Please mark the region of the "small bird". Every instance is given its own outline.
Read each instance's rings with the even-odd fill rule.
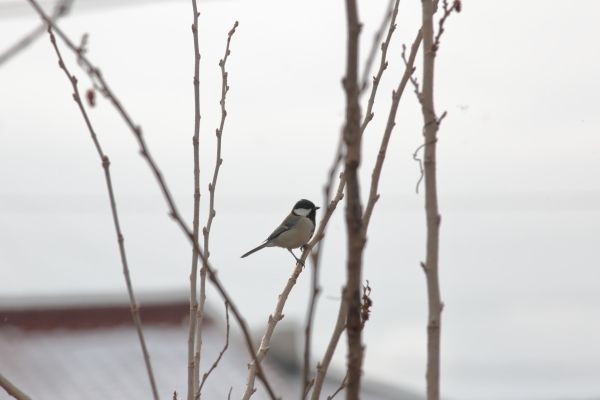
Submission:
[[[290,214],[284,220],[269,236],[264,243],[242,255],[241,259],[253,253],[266,247],[273,247],[275,246],[285,248],[292,254],[297,263],[304,265],[302,261],[293,253],[292,249],[301,247],[308,243],[314,232],[316,224],[315,222],[316,212],[320,207],[315,206],[310,200],[302,199],[295,204]]]

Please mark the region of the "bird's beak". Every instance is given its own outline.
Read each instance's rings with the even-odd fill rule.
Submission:
[[[316,210],[320,209],[320,207],[316,206],[315,208]]]

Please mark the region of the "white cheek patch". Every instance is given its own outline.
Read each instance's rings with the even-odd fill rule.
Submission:
[[[297,208],[298,209],[294,209],[294,213],[297,215],[303,216],[305,217],[309,215],[311,211],[311,209]]]

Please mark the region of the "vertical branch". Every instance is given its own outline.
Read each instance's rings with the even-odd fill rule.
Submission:
[[[366,91],[369,74],[373,64],[377,48],[381,48],[381,56],[378,70],[376,74],[373,78],[373,83],[369,97],[367,112],[361,124],[361,136],[368,124],[372,119],[374,115],[372,109],[381,77],[387,67],[386,57],[392,35],[396,27],[395,22],[398,12],[399,4],[399,0],[391,0],[389,4],[384,18],[374,37],[374,41],[367,60],[361,81],[359,93],[359,99]],[[303,380],[304,383],[302,399],[307,395],[310,388],[311,382],[308,378],[310,363],[310,342],[312,325],[316,299],[319,293],[320,289],[318,285],[318,273],[319,259],[323,243],[322,241],[311,255],[314,269],[313,272],[312,289],[305,332]],[[329,170],[327,182],[324,188],[324,193],[325,203],[328,203],[331,195],[331,187],[336,169],[343,159],[343,152],[344,138],[341,134],[334,162]],[[387,24],[388,28],[385,40],[380,45],[379,42],[383,36],[384,29]],[[323,371],[326,372],[327,366]]]
[[[321,362],[317,363],[317,373],[314,382],[311,400],[318,400],[319,398],[326,375],[328,369],[342,334],[346,328],[346,319],[348,311],[348,304],[345,300],[345,288],[342,291],[342,300],[341,300],[337,318],[333,333],[328,344],[326,351]]]
[[[132,317],[141,346],[154,400],[159,400],[158,392],[143,332],[141,319],[138,305],[136,301],[131,281],[124,243],[124,237],[121,230],[110,172],[110,161],[107,155],[104,153],[93,127],[81,100],[76,77],[69,72],[58,48],[51,26],[49,24],[48,29],[51,42],[59,61],[59,66],[64,72],[72,86],[73,92],[73,98],[77,105],[83,117],[103,167],[110,203],[113,220],[118,243],[123,272],[129,297]]]
[[[31,400],[31,398],[26,394],[0,373],[0,385],[9,395],[18,400]]]
[[[365,241],[362,226],[362,209],[358,171],[361,159],[361,132],[358,78],[359,36],[361,28],[358,18],[356,0],[346,0],[346,8],[348,29],[347,44],[347,57],[346,74],[343,82],[346,98],[346,111],[344,131],[344,139],[346,146],[345,168],[346,188],[346,217],[348,250],[347,267],[347,278],[343,301],[347,302],[348,310],[346,322],[348,343],[348,355],[347,359],[348,377],[347,400],[359,400],[360,382],[363,357],[361,320],[361,293],[362,255]]]
[[[228,34],[224,57],[219,62],[222,78],[222,83],[220,104],[221,110],[221,118],[219,128],[216,129],[217,144],[215,165],[212,180],[209,184],[208,188],[209,192],[209,213],[206,225],[203,230],[204,244],[204,253],[203,264],[200,273],[200,300],[197,312],[196,358],[195,363],[199,368],[200,360],[200,354],[202,343],[202,326],[204,318],[204,309],[206,297],[205,293],[206,287],[207,261],[210,257],[209,244],[209,238],[213,220],[216,214],[215,206],[215,191],[217,183],[218,175],[223,160],[221,156],[222,140],[222,135],[227,114],[225,102],[227,93],[229,89],[228,82],[228,74],[226,70],[226,62],[230,53],[230,45],[231,39],[238,25],[239,25],[237,20]],[[200,387],[197,385],[195,398],[200,398]],[[199,379],[199,369],[196,378]]]
[[[314,318],[317,300],[321,290],[319,283],[319,272],[321,256],[324,244],[324,239],[318,243],[310,254],[312,266],[311,286],[305,327],[304,332],[304,350],[302,379],[303,385],[301,394],[301,398],[304,399],[308,393],[311,383],[309,376],[311,372],[311,341]],[[323,204],[327,204],[331,201],[332,189],[336,173],[343,158],[343,136],[340,134],[335,156],[333,162],[328,171],[326,183],[323,188]],[[342,175],[339,179],[344,179]]]
[[[435,58],[439,45],[444,23],[447,18],[453,10],[460,11],[460,0],[455,0],[452,6],[448,6],[447,0],[443,0],[444,13],[439,22],[438,34],[434,38],[433,19],[437,6],[437,1],[429,0],[422,0],[423,65],[422,88],[419,96],[424,124],[423,132],[424,136],[424,160],[425,206],[427,231],[426,242],[426,262],[421,264],[426,276],[428,300],[427,349],[427,365],[426,375],[428,400],[440,400],[440,343],[441,315],[443,308],[440,292],[438,271],[439,267],[439,231],[441,219],[438,206],[436,165],[436,156],[437,134],[440,122],[436,115],[434,105],[434,76]]]
[[[386,59],[388,50],[392,35],[396,28],[395,22],[398,12],[399,4],[399,0],[395,0],[389,21],[388,29],[385,41],[381,45],[381,53],[380,64],[377,73],[373,78],[373,86],[368,100],[367,107],[361,126],[361,135],[365,130],[367,125],[372,119],[374,115],[373,111],[372,111],[378,87],[384,72],[387,69],[388,63]]]
[[[388,24],[392,17],[395,0],[388,0],[388,4],[383,18],[378,28],[373,37],[372,44],[367,57],[360,82],[359,96],[362,96],[368,87],[371,69],[375,59],[376,53],[384,33],[384,29]]]
[[[200,112],[200,100],[199,73],[200,59],[198,33],[198,19],[199,15],[196,0],[192,0],[193,20],[192,29],[194,48],[194,75],[193,79],[194,95],[194,122],[193,151],[194,165],[193,169],[194,181],[194,193],[192,233],[194,242],[199,240],[200,184],[199,140],[200,122],[201,117]],[[192,251],[192,262],[190,276],[190,316],[188,340],[188,378],[187,400],[192,400],[199,386],[199,366],[200,360],[201,342],[196,343],[197,317],[198,313],[197,284],[197,277],[198,261],[199,257],[197,249],[193,246]]]

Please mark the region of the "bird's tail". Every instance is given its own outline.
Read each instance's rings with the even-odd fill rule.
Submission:
[[[253,249],[242,255],[241,258],[244,258],[268,246],[270,242],[266,242]]]

